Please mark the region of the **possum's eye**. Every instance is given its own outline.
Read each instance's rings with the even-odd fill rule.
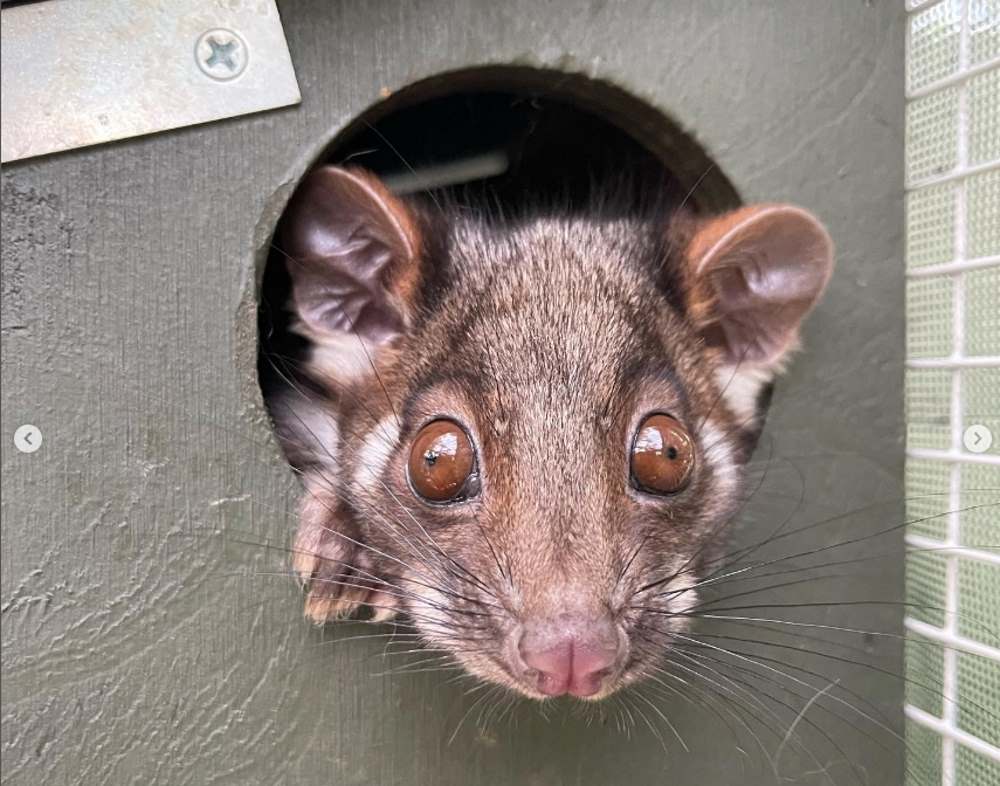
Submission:
[[[428,501],[439,503],[460,500],[475,496],[479,490],[478,472],[476,468],[475,451],[467,432],[453,420],[439,419],[424,426],[417,435],[412,445],[408,463],[408,473],[411,486],[418,495]]]
[[[631,472],[634,484],[640,490],[656,494],[666,494],[678,492],[688,484],[695,462],[695,450],[693,441],[687,430],[674,418],[664,414],[654,414],[645,418],[638,428],[632,445]]]

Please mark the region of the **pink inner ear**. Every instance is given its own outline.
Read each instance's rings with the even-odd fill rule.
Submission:
[[[698,274],[707,277],[713,298],[711,319],[732,361],[762,365],[777,364],[795,342],[801,321],[818,299],[832,271],[832,242],[822,225],[808,212],[792,206],[766,205],[746,208],[706,223],[692,242],[692,248],[707,248],[697,265]]]
[[[402,328],[402,320],[397,311],[384,302],[384,294],[380,290],[380,277],[392,258],[384,247],[358,248],[362,244],[355,242],[351,253],[333,253],[321,258],[318,265],[308,264],[301,274],[293,277],[293,301],[301,320],[317,333],[336,333],[357,334],[370,343],[381,343],[398,334]],[[364,257],[364,264],[358,266],[356,256]]]
[[[313,337],[319,340],[354,334],[371,344],[386,342],[402,330],[404,317],[393,291],[395,280],[406,277],[405,268],[415,263],[417,240],[412,220],[406,207],[388,192],[376,178],[363,172],[323,166],[306,177],[289,207],[282,237],[289,258],[288,267],[292,282],[292,304],[302,324]]]

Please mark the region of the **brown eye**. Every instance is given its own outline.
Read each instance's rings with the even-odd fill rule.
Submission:
[[[411,485],[420,496],[432,502],[444,502],[476,495],[479,488],[475,470],[475,453],[470,440],[463,428],[453,421],[443,419],[434,421],[423,427],[417,435],[411,448],[408,464],[408,472]]]
[[[649,415],[640,425],[632,447],[631,470],[634,481],[640,489],[653,493],[666,494],[680,491],[688,484],[695,461],[694,444],[689,433],[676,419],[664,414]]]

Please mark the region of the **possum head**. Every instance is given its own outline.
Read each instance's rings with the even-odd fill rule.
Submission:
[[[307,176],[288,208],[280,240],[288,260],[294,330],[310,341],[304,370],[319,394],[291,388],[271,404],[279,434],[302,467],[305,489],[293,566],[306,585],[306,615],[318,623],[368,607],[376,620],[403,614],[427,642],[450,653],[468,672],[535,698],[567,694],[595,700],[651,673],[686,624],[711,557],[742,498],[744,468],[761,428],[766,392],[796,342],[800,322],[817,300],[832,270],[830,237],[811,214],[790,205],[754,205],[712,218],[680,213],[623,218],[538,216],[504,222],[404,203],[364,171],[323,166]]]

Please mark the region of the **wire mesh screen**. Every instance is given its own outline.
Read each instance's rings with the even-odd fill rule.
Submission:
[[[907,0],[908,24],[907,59],[906,173],[907,357],[906,399],[908,431],[906,482],[909,556],[907,566],[907,701],[908,783],[924,786],[995,786],[1000,783],[1000,538],[1000,320],[1000,0]]]

